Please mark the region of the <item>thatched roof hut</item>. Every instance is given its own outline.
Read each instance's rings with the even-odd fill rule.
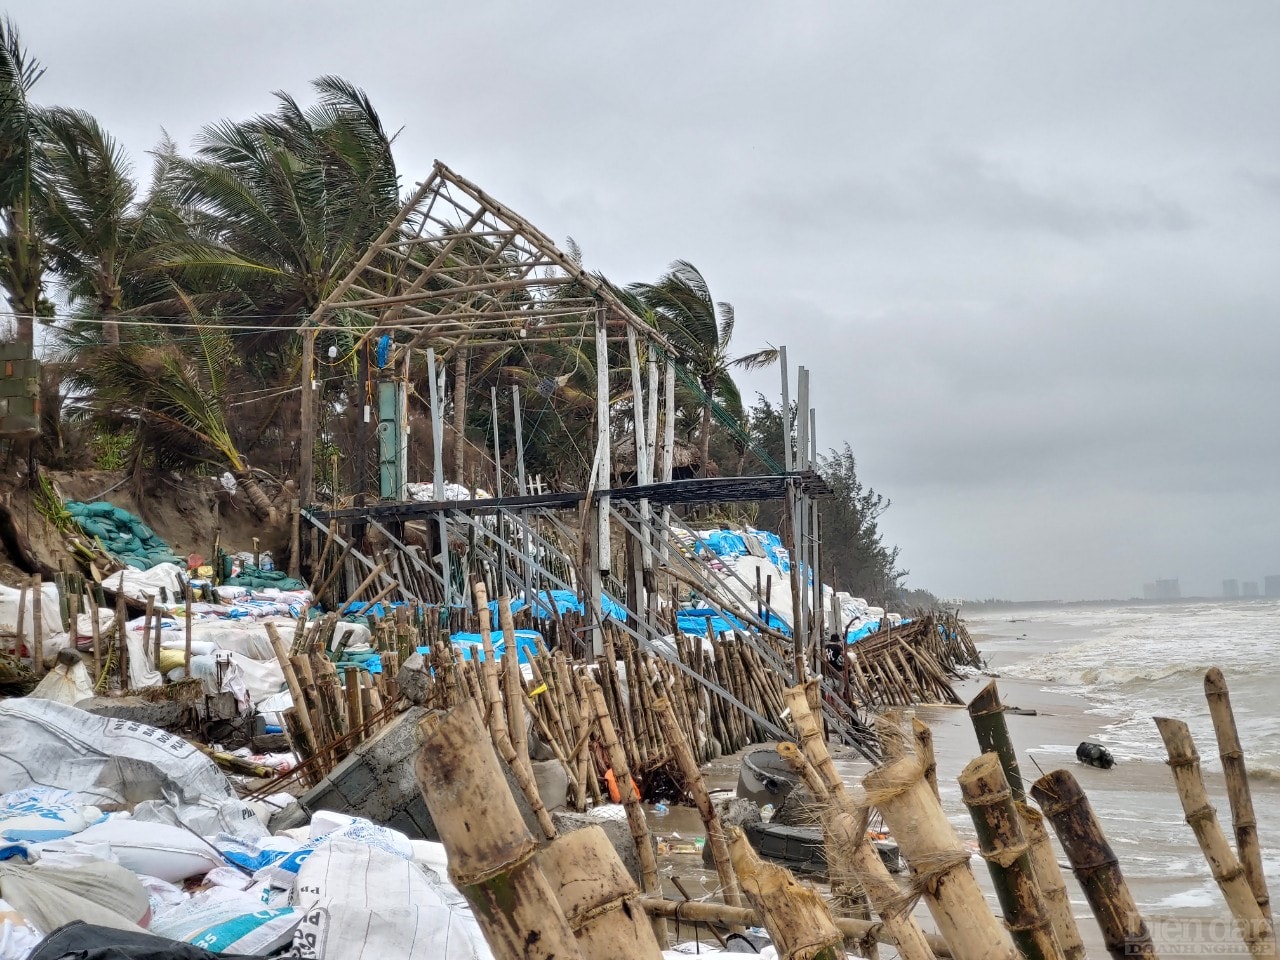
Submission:
[[[636,447],[634,434],[629,434],[613,442],[611,448],[613,485],[630,485],[636,483]],[[673,457],[673,479],[680,480],[701,476],[700,450],[696,444],[675,438]],[[655,480],[660,479],[665,447],[659,439],[655,470]],[[716,473],[713,466],[712,474]]]

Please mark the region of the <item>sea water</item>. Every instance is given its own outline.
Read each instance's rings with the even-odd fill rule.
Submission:
[[[1233,839],[1231,820],[1214,733],[1204,693],[1204,671],[1217,665],[1226,677],[1248,768],[1267,874],[1275,897],[1280,898],[1280,600],[1253,600],[1001,610],[964,616],[993,670],[1010,685],[1018,684],[1056,703],[1077,703],[1078,713],[1052,705],[1046,712],[1061,712],[1061,722],[1046,716],[1019,726],[1018,736],[1034,740],[1020,745],[1038,766],[1071,768],[1088,793],[1143,912],[1156,917],[1218,916],[1226,911],[1178,801],[1153,716],[1178,718],[1188,723],[1199,751],[1207,787],[1225,833]],[[1105,772],[1074,763],[1074,750],[1080,736],[1106,745],[1118,761],[1114,769]]]

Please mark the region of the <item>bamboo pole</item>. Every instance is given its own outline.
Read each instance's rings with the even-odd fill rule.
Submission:
[[[1188,727],[1183,721],[1157,717],[1155,721],[1168,753],[1168,760],[1187,823],[1192,827],[1207,863],[1229,909],[1239,925],[1241,936],[1253,955],[1271,957],[1276,956],[1276,942],[1271,923],[1257,902],[1240,863],[1221,828],[1202,779],[1198,755]]]
[[[184,637],[184,664],[185,676],[189,678],[191,674],[191,666],[193,635],[193,613],[192,609],[193,599],[193,591],[189,580],[185,580],[184,585],[184,626],[185,630]]]
[[[505,651],[501,663],[503,674],[508,730],[518,766],[525,771],[525,775],[534,786],[534,793],[538,798],[538,804],[533,810],[547,839],[555,838],[557,832],[537,790],[531,762],[526,721],[526,698],[518,661],[518,645],[508,597],[504,595],[498,598],[499,618],[505,641]],[[482,618],[488,622],[487,605]]]
[[[648,914],[693,923],[710,923],[726,925],[762,926],[763,922],[759,913],[754,908],[736,908],[715,902],[694,900],[677,901],[643,896],[638,903]],[[895,944],[883,923],[849,918],[834,918],[835,926],[846,939],[859,942],[869,940],[891,946]],[[925,934],[926,941],[934,956],[945,959],[954,957],[947,943],[937,934]]]
[[[1206,672],[1204,683],[1206,697],[1213,722],[1226,784],[1238,854],[1255,899],[1265,916],[1271,917],[1269,893],[1263,868],[1255,815],[1245,762],[1225,677],[1219,668],[1213,667]]]
[[[309,712],[298,677],[294,669],[287,650],[275,624],[267,620],[264,626],[274,653],[283,673],[295,709],[298,726],[305,740],[302,744],[294,737],[290,737],[301,761],[305,761],[314,756],[319,746]]]
[[[116,605],[115,616],[120,654],[120,687],[122,691],[128,689],[128,664],[129,658],[127,640],[127,624],[125,596],[122,589],[116,593]]]
[[[966,960],[1016,960],[1017,955],[1008,934],[991,913],[969,865],[969,855],[923,777],[923,769],[913,753],[873,771],[862,780],[869,802],[878,808],[912,868],[914,881],[942,935],[957,956]]]
[[[708,793],[705,782],[687,741],[677,722],[670,701],[664,697],[654,702],[658,721],[666,738],[689,791],[703,820],[707,839],[722,890],[722,900],[732,906],[745,906],[742,893],[733,870],[722,822],[715,810]]]
[[[651,924],[637,902],[639,891],[601,826],[592,824],[559,837],[538,853],[536,858],[577,941],[583,960],[619,960],[623,958],[661,960],[662,952]]]
[[[800,885],[788,869],[760,860],[741,829],[730,828],[728,843],[735,871],[746,895],[769,931],[780,960],[843,960],[843,936],[835,924],[826,903],[815,890]]]
[[[364,719],[361,694],[360,669],[354,666],[344,667],[344,691],[347,719],[347,728],[353,746],[359,744],[364,738]]]
[[[473,586],[484,654],[480,669],[487,710],[488,725],[490,736],[500,756],[509,766],[544,835],[548,838],[554,838],[557,832],[538,790],[530,765],[521,762],[520,756],[512,742],[508,725],[503,713],[503,700],[498,677],[498,669],[491,637],[487,593],[483,581],[477,580]],[[510,710],[523,710],[523,703],[508,703]],[[509,649],[505,655],[515,657],[514,651]]]
[[[837,867],[861,884],[871,905],[880,916],[890,942],[895,945],[902,960],[931,960],[934,954],[928,938],[910,913],[914,897],[906,896],[890,874],[879,854],[867,837],[865,816],[859,816],[847,798],[834,799],[816,770],[794,743],[778,743],[776,751],[803,780],[815,799],[824,805],[822,823],[829,867],[835,872]]]
[[[596,719],[624,806],[632,837],[637,849],[644,893],[655,896],[661,891],[656,862],[646,817],[640,803],[639,793],[628,765],[626,755],[618,741],[616,729],[609,715],[600,686],[592,679],[583,677],[583,685],[591,711]],[[660,944],[666,944],[665,924],[663,930],[656,930]]]
[[[22,582],[19,598],[15,629],[14,646],[13,652],[15,657],[19,657],[25,646],[25,624],[28,590],[29,592],[29,582]]]
[[[933,738],[931,730],[928,725],[918,719],[913,717],[911,725],[917,753],[922,763],[926,780],[935,796],[940,799],[940,795],[937,777],[937,766],[933,743]]]
[[[1105,947],[1113,958],[1157,955],[1149,929],[1139,912],[1122,874],[1118,860],[1108,842],[1084,793],[1070,772],[1058,769],[1042,777],[1032,785],[1030,792],[1053,827],[1065,854],[1084,893],[1101,931]]]
[[[99,608],[92,588],[86,592],[87,607],[91,617],[91,631],[93,648],[93,677],[95,691],[101,677],[103,666],[102,662],[101,627],[99,620]]]
[[[1006,923],[1016,946],[1027,960],[1063,960],[1063,953],[1055,937],[1036,882],[1026,839],[1015,807],[1011,788],[1004,774],[1000,757],[991,751],[970,762],[958,777],[963,801],[968,809],[976,831],[981,855],[987,864]]]
[[[1016,804],[1029,847],[1029,854],[1037,885],[1056,938],[1066,960],[1086,960],[1085,948],[1076,924],[1064,878],[1042,814],[1025,803]]]
[[[573,960],[582,956],[550,884],[533,859],[539,846],[525,826],[493,751],[484,747],[485,731],[473,703],[467,700],[442,717],[429,714],[419,731],[422,741],[414,771],[423,797],[448,854],[449,877],[467,899],[496,960]]]
[[[846,791],[828,751],[818,723],[810,708],[805,684],[785,688],[784,699],[791,713],[792,722],[800,736],[800,746],[821,777],[830,792],[837,796],[846,796]]]
[[[968,705],[968,711],[982,753],[995,752],[999,758],[1014,800],[1020,801],[1026,800],[1016,754],[1005,722],[1004,707],[1000,698],[996,681],[991,680]]]
[[[37,677],[43,677],[45,673],[43,650],[42,590],[40,575],[35,574],[32,578],[32,617],[33,639],[31,651],[34,671]],[[122,687],[127,687],[127,681]]]

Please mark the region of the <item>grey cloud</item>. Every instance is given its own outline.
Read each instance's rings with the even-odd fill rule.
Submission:
[[[590,266],[621,282],[651,278],[677,257],[693,260],[737,311],[739,348],[786,342],[793,360],[812,367],[823,445],[852,444],[865,479],[895,501],[883,521],[917,584],[951,596],[1128,596],[1159,572],[1207,589],[1222,578],[1280,572],[1280,519],[1273,492],[1280,456],[1271,426],[1280,403],[1280,290],[1277,156],[1280,152],[1280,6],[1251,0],[1224,7],[1183,0],[1026,4],[679,3],[425,4],[386,0],[376,17],[350,19],[348,3],[167,4],[149,0],[76,5],[16,0],[9,9],[48,71],[39,96],[89,109],[124,140],[140,165],[164,126],[185,146],[204,122],[271,109],[274,88],[304,96],[311,77],[336,72],[367,88],[390,126],[404,128],[395,148],[408,184],[440,157],[556,238],[576,237]],[[744,377],[744,393],[778,392],[776,370]]]

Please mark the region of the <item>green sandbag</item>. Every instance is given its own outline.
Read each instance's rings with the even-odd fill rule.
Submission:
[[[153,530],[128,511],[105,502],[85,504],[72,501],[66,504],[67,509],[88,535],[98,538],[109,553],[135,569],[146,570],[160,563],[172,563],[181,567],[185,563],[174,554],[171,547],[155,534]]]
[[[283,571],[271,570],[267,571],[261,570],[251,565],[245,565],[237,576],[223,580],[226,585],[239,586],[254,590],[274,588],[283,591],[294,591],[306,589],[306,584],[299,580],[289,577]]]

